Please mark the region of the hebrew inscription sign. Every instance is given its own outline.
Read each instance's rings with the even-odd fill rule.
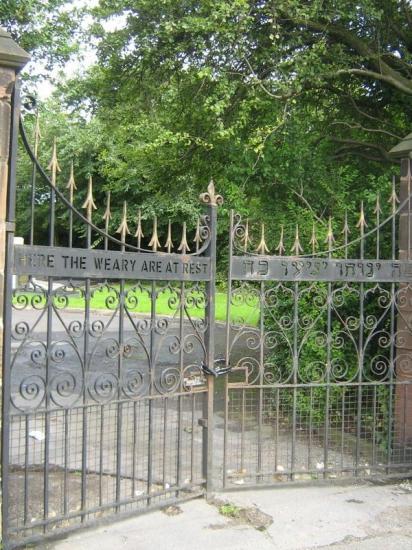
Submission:
[[[309,258],[250,256],[233,256],[233,279],[244,280],[323,281],[383,282],[412,282],[412,261],[384,260],[376,260]]]

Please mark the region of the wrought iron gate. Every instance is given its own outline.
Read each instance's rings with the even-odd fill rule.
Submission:
[[[207,485],[213,417],[209,419],[212,403],[213,376],[207,380],[203,367],[213,365],[214,293],[216,207],[222,198],[215,194],[213,182],[201,197],[207,211],[198,221],[192,243],[184,222],[178,239],[170,223],[166,243],[160,243],[155,216],[148,250],[143,248],[144,237],[140,212],[136,212],[136,226],[132,229],[125,202],[116,238],[109,231],[112,216],[109,192],[103,216],[104,230],[97,226],[91,176],[82,214],[76,207],[76,184],[72,167],[66,194],[60,189],[58,152],[55,141],[48,176],[37,160],[38,128],[33,151],[21,124],[20,129],[23,144],[33,164],[30,187],[18,186],[20,206],[25,192],[32,198],[27,209],[30,220],[29,244],[15,244],[11,234],[8,245],[8,276],[6,291],[4,394],[3,467],[3,541],[7,549],[86,524],[108,514],[121,515],[201,495]],[[36,226],[41,220],[38,208],[48,203],[48,243],[36,243]],[[14,221],[15,174],[11,171],[9,220]],[[84,236],[83,243],[74,247],[74,224]],[[17,127],[14,127],[14,157],[17,150]],[[59,227],[60,244],[55,245]],[[62,227],[67,229],[62,243]]]
[[[314,225],[308,247],[311,253],[304,255],[298,227],[287,245],[283,227],[279,230],[280,239],[276,247],[276,255],[270,255],[263,225],[253,248],[250,222],[232,215],[230,234],[230,259],[227,325],[227,356],[233,367],[225,383],[223,487],[229,487],[326,478],[398,474],[410,470],[412,455],[412,296],[410,160],[403,162],[400,207],[394,183],[387,203],[382,205],[378,194],[369,230],[363,204],[355,228],[350,228],[346,216],[338,230],[340,245],[334,237],[332,218],[326,223],[321,241]],[[349,241],[351,230],[359,234]],[[400,250],[398,255],[398,230],[400,235]],[[387,210],[387,218],[383,220],[383,209]]]
[[[331,218],[323,231],[324,253],[314,226],[309,245],[312,253],[304,255],[298,227],[288,257],[283,227],[275,255],[270,255],[264,228],[253,242],[254,224],[231,214],[225,326],[215,324],[217,206],[223,202],[211,183],[201,198],[207,212],[190,231],[184,223],[179,231],[169,223],[165,243],[160,243],[157,221],[154,217],[150,240],[144,238],[141,213],[136,211],[133,230],[125,202],[116,238],[111,235],[112,213],[109,193],[104,210],[97,213],[90,176],[86,200],[76,206],[76,182],[73,167],[68,182],[61,182],[57,145],[53,146],[49,177],[37,160],[38,128],[33,150],[21,125],[22,142],[34,165],[30,183],[17,186],[20,206],[28,195],[29,244],[15,244],[12,230],[8,235],[3,371],[3,543],[9,549],[88,524],[106,515],[121,516],[224,488],[343,476],[387,475],[409,471],[412,463],[412,294],[410,161],[403,169],[400,206],[394,185],[387,205],[376,201],[374,227],[368,229],[363,205],[357,225],[359,235],[351,241],[348,219],[336,243]],[[18,108],[16,95],[10,164],[8,222],[15,222]],[[48,242],[37,242],[39,217],[48,205]],[[225,350],[218,349],[214,332],[225,333]],[[222,350],[226,355],[216,363],[215,355]],[[222,373],[223,384],[213,382]],[[223,394],[223,411],[218,409]]]

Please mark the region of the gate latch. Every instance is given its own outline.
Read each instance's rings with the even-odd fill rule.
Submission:
[[[231,365],[226,362],[225,358],[219,357],[214,360],[214,366],[215,367],[211,368],[203,362],[201,366],[204,373],[209,375],[213,375],[215,377],[221,376],[227,374],[231,371]]]

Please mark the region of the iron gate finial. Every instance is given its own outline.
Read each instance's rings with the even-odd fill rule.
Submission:
[[[219,206],[223,204],[223,197],[215,192],[215,185],[213,181],[213,179],[211,179],[208,185],[207,192],[205,193],[200,194],[200,199],[202,203],[208,204],[211,206]]]

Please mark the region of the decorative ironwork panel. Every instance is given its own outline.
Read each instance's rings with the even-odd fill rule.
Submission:
[[[86,199],[76,207],[78,183],[72,163],[66,191],[61,190],[58,148],[54,141],[48,176],[37,160],[40,139],[37,127],[34,151],[30,147],[22,125],[22,142],[34,165],[30,185],[31,204],[26,245],[10,243],[7,296],[10,307],[6,321],[9,338],[7,369],[11,386],[5,397],[9,431],[3,441],[6,459],[2,468],[9,487],[3,504],[6,549],[33,542],[91,522],[105,515],[118,516],[203,494],[206,486],[211,455],[212,399],[206,369],[213,361],[215,269],[216,207],[221,201],[212,182],[201,199],[206,205],[206,212],[191,229],[184,223],[178,229],[168,222],[167,239],[161,244],[157,218],[152,219],[150,236],[139,211],[133,236],[126,201],[121,206],[120,224],[114,235],[110,234],[114,205],[109,192],[102,220],[104,228],[99,227],[91,176],[87,182]],[[36,224],[48,206],[48,236],[36,237]],[[24,182],[17,182],[17,194],[24,190]],[[14,179],[10,184],[10,193],[16,192]]]
[[[254,224],[232,214],[230,234],[230,257],[226,338],[226,356],[232,367],[225,386],[222,480],[225,487],[347,476],[367,476],[404,472],[412,465],[410,419],[407,421],[406,401],[412,389],[411,254],[398,250],[398,217],[406,214],[410,224],[410,200],[408,196],[398,208],[394,186],[388,203],[391,211],[386,220],[380,222],[379,196],[375,210],[376,226],[366,232],[366,215],[362,204],[357,225],[358,236],[349,242],[349,225],[346,217],[340,235],[341,243],[334,237],[332,219],[326,223],[325,250],[321,251],[315,223],[309,244],[310,254],[304,255],[304,245],[298,226],[290,240],[292,256],[286,256],[287,236],[282,226],[275,256],[270,254],[270,245],[263,225],[253,245]]]

